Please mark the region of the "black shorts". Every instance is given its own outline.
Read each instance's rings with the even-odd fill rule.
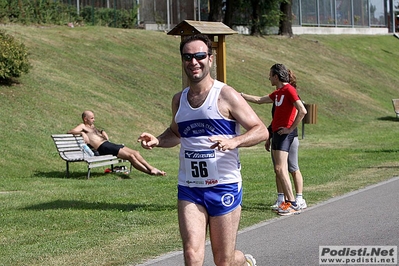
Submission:
[[[113,156],[117,156],[120,149],[124,147],[124,145],[115,144],[108,141],[106,141],[100,145],[97,150],[98,151],[100,155],[108,155],[112,154]]]
[[[289,152],[290,148],[291,145],[294,139],[296,134],[294,132],[296,131],[294,131],[289,134],[285,134],[281,135],[276,132],[273,132],[272,150],[279,150]]]

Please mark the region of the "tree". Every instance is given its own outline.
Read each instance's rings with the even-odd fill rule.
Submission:
[[[234,3],[238,1],[232,0],[224,0],[223,13],[224,11],[224,18],[223,23],[228,26],[231,27],[232,27],[233,21],[233,12],[235,11],[233,7],[236,7],[238,3]]]
[[[250,28],[250,35],[257,36],[264,34],[269,29],[279,25],[279,34],[292,36],[292,15],[291,0],[214,0],[209,1],[210,7],[210,11],[208,19],[210,21],[221,21],[231,28],[235,22],[241,25],[248,25]]]
[[[292,37],[293,36],[292,25],[292,0],[283,0],[280,5],[280,9],[281,13],[279,25],[279,35],[284,35]]]
[[[260,18],[261,8],[261,4],[259,0],[251,0],[251,6],[252,10],[251,15],[251,32],[250,34],[254,36],[257,36],[261,34],[261,27]]]
[[[209,1],[210,6],[210,10],[209,14],[208,21],[219,22],[225,21],[224,20],[224,16],[222,8],[223,6],[223,0],[211,0],[213,1]]]

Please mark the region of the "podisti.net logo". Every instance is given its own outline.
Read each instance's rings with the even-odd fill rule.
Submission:
[[[381,264],[388,265],[397,265],[397,246],[319,246],[319,265],[338,264],[357,264],[368,265],[366,264],[375,265]]]

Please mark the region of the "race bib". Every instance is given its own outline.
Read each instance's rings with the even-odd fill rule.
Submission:
[[[216,158],[216,150],[207,150],[195,151],[185,150],[185,158],[186,178],[186,182],[188,186],[195,187],[207,187],[217,185],[219,181],[218,171],[217,167]]]

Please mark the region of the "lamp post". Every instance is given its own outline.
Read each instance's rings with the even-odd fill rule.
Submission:
[[[167,29],[169,32],[170,28],[170,5],[169,0],[167,0]]]

